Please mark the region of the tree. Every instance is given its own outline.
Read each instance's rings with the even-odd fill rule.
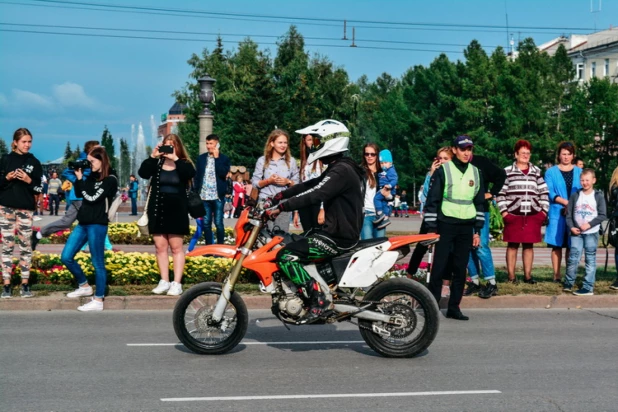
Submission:
[[[118,170],[118,163],[115,154],[115,147],[113,138],[106,125],[103,132],[101,140],[101,144],[105,149],[110,160],[111,166],[113,170]]]
[[[131,156],[128,143],[124,138],[120,138],[120,144],[119,169],[118,171],[121,184],[126,184],[129,180],[130,173],[136,174],[134,170],[131,170]]]
[[[74,154],[71,148],[70,141],[67,141],[64,154],[64,161],[67,162],[74,160]]]
[[[2,156],[8,153],[8,147],[4,139],[2,138],[0,138],[0,156]]]

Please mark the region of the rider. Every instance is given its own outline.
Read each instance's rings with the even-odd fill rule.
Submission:
[[[363,220],[362,205],[363,205],[362,180],[364,172],[351,158],[344,157],[344,152],[348,151],[349,137],[338,137],[342,133],[348,133],[348,129],[338,121],[330,124],[322,124],[314,129],[311,134],[314,138],[313,150],[308,159],[309,163],[319,159],[324,164],[328,166],[325,172],[317,178],[295,185],[291,188],[276,195],[272,200],[276,207],[266,210],[272,220],[280,211],[292,211],[323,202],[325,213],[325,222],[322,229],[305,238],[288,244],[277,253],[277,261],[279,268],[298,288],[308,307],[308,313],[302,323],[311,323],[317,320],[331,304],[327,297],[331,293],[324,293],[323,286],[307,272],[303,265],[315,260],[337,256],[352,248],[358,243]],[[287,198],[286,202],[278,203]]]

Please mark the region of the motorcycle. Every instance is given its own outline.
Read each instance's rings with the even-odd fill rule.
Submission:
[[[423,285],[408,278],[386,277],[387,273],[397,261],[409,253],[411,244],[421,242],[430,245],[438,241],[440,235],[426,234],[362,240],[345,254],[304,265],[307,272],[318,281],[332,306],[314,325],[347,321],[357,325],[364,340],[376,352],[386,357],[414,357],[429,347],[438,333],[440,313],[435,299]],[[268,216],[262,203],[244,209],[235,226],[235,245],[208,245],[194,249],[188,256],[214,256],[233,259],[234,263],[223,284],[212,282],[204,282],[191,287],[178,300],[173,311],[173,322],[176,335],[187,348],[198,354],[223,354],[237,346],[246,333],[249,321],[247,308],[240,295],[234,289],[243,268],[256,274],[261,292],[270,294],[272,299],[272,313],[289,329],[287,324],[301,325],[308,308],[297,287],[280,272],[275,260],[280,248],[297,239],[296,235],[268,229]]]

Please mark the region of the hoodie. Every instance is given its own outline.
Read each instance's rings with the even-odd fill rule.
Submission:
[[[62,173],[62,177],[70,181],[73,185],[71,189],[66,195],[67,201],[80,201],[82,200],[81,196],[78,196],[75,191],[74,184],[75,185],[76,178],[74,170],[70,169],[71,168],[66,168]],[[87,159],[87,153],[82,151],[77,160],[83,160]],[[91,172],[91,169],[87,169],[83,171],[83,179],[86,179]]]
[[[346,248],[354,246],[359,239],[363,221],[363,204],[364,200],[363,187],[364,171],[351,158],[343,157],[333,161],[322,175],[314,179],[295,185],[282,193],[284,199],[290,199],[280,205],[283,211],[291,211],[301,209],[310,205],[324,203],[325,221],[321,232],[336,242],[339,247]]]
[[[15,209],[28,210],[35,210],[36,206],[34,196],[42,193],[42,187],[41,180],[43,172],[40,162],[32,153],[20,154],[16,152],[12,152],[3,156],[0,162],[0,205]],[[6,175],[17,169],[21,169],[25,171],[32,180],[29,185],[20,180],[14,179],[10,181],[6,179]]]

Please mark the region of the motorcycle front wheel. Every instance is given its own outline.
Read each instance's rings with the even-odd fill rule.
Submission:
[[[205,282],[194,286],[187,290],[177,301],[173,314],[173,321],[175,333],[179,339],[187,348],[196,353],[213,355],[226,353],[236,347],[245,335],[248,325],[248,314],[246,306],[240,296],[233,292],[225,308],[222,319],[218,322],[213,321],[212,316],[215,306],[222,292],[221,284],[213,282]]]
[[[388,323],[365,320],[360,320],[360,333],[367,344],[374,350],[383,356],[400,358],[416,356],[428,348],[435,338],[439,328],[440,313],[437,303],[429,291],[419,283],[406,278],[392,278],[379,284],[368,292],[363,299],[363,305],[373,302],[369,309],[377,312],[386,314],[398,320],[399,323]]]

